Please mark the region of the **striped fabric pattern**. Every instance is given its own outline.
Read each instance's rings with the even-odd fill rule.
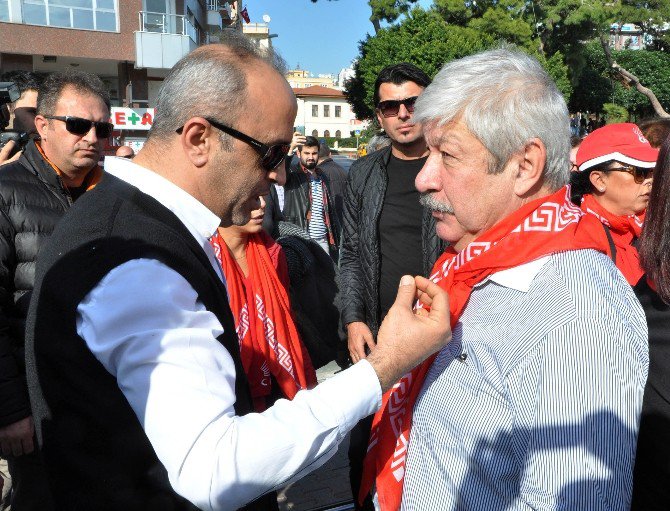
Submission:
[[[311,213],[309,225],[309,234],[311,239],[324,239],[327,235],[327,228],[324,216],[324,204],[322,179],[318,175],[316,176],[310,174],[309,178],[311,191]]]
[[[647,329],[644,314],[630,287],[608,257],[591,250],[553,254],[535,276],[527,293],[489,280],[476,287],[449,344],[434,361],[415,407],[408,453],[402,510],[622,510],[630,508],[633,468],[641,405],[648,367]]]

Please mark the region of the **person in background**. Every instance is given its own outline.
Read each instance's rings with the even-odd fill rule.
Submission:
[[[635,286],[634,290],[645,312],[649,334],[649,374],[644,394],[633,481],[633,496],[631,510],[636,511],[665,511],[670,509],[670,433],[670,212],[670,136],[662,145],[654,172],[654,179],[643,229],[637,244],[641,265],[645,275]]]
[[[6,130],[15,132],[20,134],[24,134],[28,138],[34,138],[37,134],[35,123],[38,89],[43,77],[35,73],[24,71],[16,71],[6,73],[0,77],[0,82],[12,82],[17,86],[21,95],[15,102],[5,105],[8,112],[7,126]],[[17,160],[20,156],[21,151],[16,151],[17,143],[13,140],[9,140],[0,150],[0,165]]]
[[[102,170],[98,165],[104,140],[112,134],[113,126],[110,122],[110,98],[105,86],[97,76],[72,70],[50,74],[40,86],[37,102],[36,128],[40,138],[29,142],[19,159],[2,167],[0,174],[0,319],[0,446],[4,456],[9,456],[9,469],[13,481],[12,508],[20,511],[33,509],[43,511],[51,508],[48,483],[43,465],[34,447],[34,424],[29,400],[24,359],[25,325],[29,303],[34,286],[37,255],[57,224],[74,203],[101,179]]]
[[[655,118],[645,119],[638,124],[645,137],[654,148],[659,148],[670,135],[670,118],[661,118],[657,117]]]
[[[347,173],[342,166],[335,162],[332,157],[331,151],[325,141],[320,141],[319,156],[317,167],[326,175],[329,181],[329,185],[334,204],[334,210],[338,221],[338,225],[342,226],[343,204],[347,180]]]
[[[116,150],[115,155],[117,157],[129,159],[133,159],[135,155],[135,151],[129,146],[123,145]]]
[[[652,187],[654,167],[658,156],[658,149],[653,148],[636,125],[631,123],[605,125],[585,137],[576,155],[578,171],[570,173],[571,193],[572,201],[584,211],[597,217],[601,222],[610,242],[610,252],[617,266],[631,286],[635,286],[643,274],[639,261],[639,256],[635,243],[641,232]]]

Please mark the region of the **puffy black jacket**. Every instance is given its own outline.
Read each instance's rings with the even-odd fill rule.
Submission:
[[[386,169],[391,153],[391,147],[387,147],[357,160],[350,168],[344,203],[342,241],[340,257],[340,284],[342,309],[341,319],[344,326],[352,322],[365,322],[376,337],[380,325],[379,294],[380,268],[380,246],[378,226],[388,180]],[[428,275],[438,257],[442,254],[447,244],[439,239],[435,230],[435,221],[429,210],[425,210],[422,224],[423,275]]]
[[[72,198],[51,166],[45,161],[32,140],[18,160],[0,167],[0,428],[31,415],[25,379],[24,356],[24,339],[25,321],[35,277],[35,263],[40,247],[51,234],[60,219],[72,204]]]

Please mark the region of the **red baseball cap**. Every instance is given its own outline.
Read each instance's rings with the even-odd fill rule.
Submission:
[[[642,168],[650,168],[656,166],[659,150],[652,147],[637,125],[630,123],[620,123],[607,125],[594,131],[585,137],[580,146],[576,155],[576,161],[579,171],[584,171],[597,165],[612,160]]]

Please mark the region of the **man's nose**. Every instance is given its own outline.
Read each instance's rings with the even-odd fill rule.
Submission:
[[[412,115],[404,104],[401,104],[398,111],[397,117],[400,119],[404,120],[409,119]]]
[[[82,138],[87,141],[91,143],[95,143],[99,140],[97,134],[95,124],[92,124],[90,129],[89,130]]]
[[[422,193],[430,192],[440,190],[441,188],[439,180],[440,158],[439,153],[431,154],[428,157],[425,164],[417,175],[415,182],[415,186],[418,191]]]

